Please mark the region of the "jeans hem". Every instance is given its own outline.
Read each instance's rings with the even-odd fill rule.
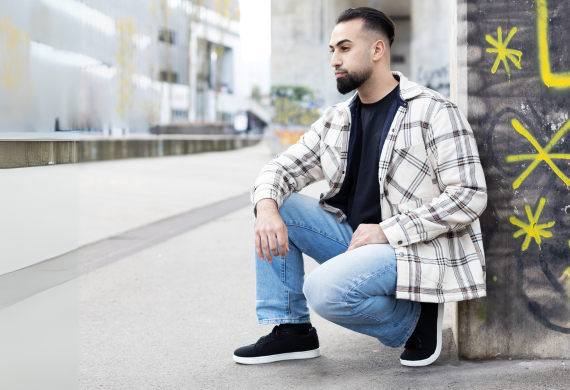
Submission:
[[[295,319],[287,318],[274,318],[272,319],[268,319],[258,320],[258,324],[260,325],[273,324],[288,324],[286,323],[295,324],[306,323],[310,323],[310,318],[299,318]]]
[[[395,348],[402,347],[409,338],[415,329],[419,320],[419,319],[421,312],[421,305],[420,308],[417,313],[414,320],[414,324],[407,333],[400,341],[400,342],[395,345],[389,347]]]

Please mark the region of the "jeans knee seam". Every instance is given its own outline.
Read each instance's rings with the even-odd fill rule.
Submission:
[[[335,239],[334,238],[314,229],[306,226],[301,225],[297,223],[289,223],[285,222],[286,227],[287,226],[293,226],[305,229],[313,232],[329,239],[348,248],[348,245]]]
[[[380,321],[376,318],[372,317],[356,311],[357,310],[353,309],[347,301],[347,297],[349,293],[362,284],[371,278],[375,276],[383,273],[391,269],[396,268],[396,266],[392,266],[384,269],[371,275],[365,279],[361,281],[348,290],[343,299],[345,304],[350,310],[356,314],[358,314],[370,319],[371,319],[379,323],[392,323],[390,322],[384,322]],[[396,325],[401,328],[405,329],[397,324]]]

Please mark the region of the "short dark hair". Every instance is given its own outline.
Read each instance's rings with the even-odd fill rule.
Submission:
[[[364,21],[363,29],[365,30],[378,32],[387,37],[391,47],[395,37],[395,32],[396,28],[394,22],[383,12],[374,8],[368,7],[360,7],[356,8],[351,8],[344,11],[339,15],[336,21],[336,24],[349,21],[351,20],[360,19]]]

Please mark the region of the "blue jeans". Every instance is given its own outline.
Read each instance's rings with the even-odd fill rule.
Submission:
[[[392,347],[400,347],[406,342],[415,328],[421,309],[420,302],[395,299],[396,277],[396,260],[394,250],[390,244],[369,244],[347,252],[353,232],[348,222],[340,224],[332,214],[322,209],[316,199],[293,192],[278,210],[288,229],[290,252],[283,258],[269,254],[273,259],[273,263],[260,260],[256,252],[256,312],[260,324],[301,323],[311,322],[307,302],[318,315],[345,328],[377,338],[382,344]],[[304,280],[304,268],[302,252],[316,260],[321,265]]]

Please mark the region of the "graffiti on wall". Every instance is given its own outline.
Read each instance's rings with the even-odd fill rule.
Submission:
[[[317,120],[319,119],[320,115],[317,107],[309,108],[294,104],[289,98],[281,97],[274,102],[274,106],[276,111],[276,115],[272,122],[287,125],[292,125],[309,126]]]
[[[540,73],[543,81],[547,86],[561,89],[570,87],[570,72],[553,74],[551,69],[550,56],[550,48],[548,40],[548,28],[549,22],[548,5],[547,0],[536,0],[537,16],[537,29],[538,45]]]
[[[550,154],[550,150],[555,147],[570,128],[570,120],[559,130],[553,136],[545,147],[543,148],[532,134],[516,119],[512,119],[512,124],[515,130],[529,141],[538,153],[513,155],[505,157],[507,162],[533,161],[518,178],[513,183],[513,189],[519,188],[523,181],[533,172],[540,162],[544,161],[563,182],[565,185],[570,186],[570,180],[558,167],[552,160],[555,159],[561,159],[570,160],[570,154],[561,153],[555,154]]]
[[[441,93],[446,96],[449,96],[450,90],[450,68],[449,63],[440,67],[433,69],[434,68],[428,69],[424,68],[424,66],[420,66],[417,72],[416,77],[416,81],[420,84],[437,91]]]
[[[551,227],[555,224],[555,221],[539,224],[540,217],[547,199],[541,198],[537,209],[533,216],[530,206],[531,205],[525,204],[525,210],[529,223],[527,224],[518,219],[516,216],[510,216],[510,222],[514,225],[520,227],[521,229],[513,234],[513,237],[517,238],[522,235],[527,234],[520,250],[524,251],[527,250],[532,238],[537,242],[540,251],[541,237],[542,236],[546,238],[552,237],[552,232],[545,230]]]
[[[272,120],[273,126],[273,152],[278,152],[283,150],[299,141],[302,135],[305,134],[312,124],[318,120],[320,116],[319,108],[323,101],[315,99],[313,89],[304,86],[294,85],[280,85],[272,87],[272,98],[275,114]]]
[[[502,319],[496,322],[534,325],[534,320],[552,331],[570,335],[570,151],[568,145],[570,141],[570,96],[562,91],[570,86],[570,73],[565,65],[570,59],[570,47],[564,37],[570,32],[570,3],[560,0],[538,0],[527,2],[467,0],[470,5],[467,18],[471,26],[468,31],[469,102],[468,115],[471,125],[480,132],[478,144],[488,183],[488,209],[481,219],[484,230],[484,245],[488,260],[488,296],[499,294],[505,303],[494,301],[495,307],[486,306],[487,318]],[[505,74],[504,82],[496,82],[499,73]]]
[[[278,141],[281,146],[286,147],[295,143],[298,142],[301,137],[307,131],[303,131],[297,130],[298,131],[287,129],[278,129],[274,131],[274,136]]]
[[[19,85],[24,77],[28,67],[30,47],[30,41],[28,35],[24,32],[16,28],[9,24],[10,20],[10,15],[6,15],[0,23],[0,82],[8,89],[13,89]]]
[[[497,30],[497,41],[491,35],[487,35],[485,40],[495,47],[493,48],[488,48],[485,50],[489,53],[494,53],[498,54],[491,70],[493,74],[496,72],[502,60],[509,79],[510,81],[511,74],[509,65],[507,59],[510,59],[515,66],[519,69],[521,69],[521,63],[522,51],[508,48],[509,43],[518,30],[517,27],[513,27],[509,32],[504,42],[503,40],[502,28],[499,26]]]
[[[118,49],[116,57],[117,63],[117,98],[118,96],[117,113],[123,118],[125,118],[126,110],[132,108],[132,97],[134,89],[132,83],[133,77],[136,73],[135,56],[135,51],[133,43],[133,38],[136,32],[134,19],[130,16],[117,20],[116,24]]]

